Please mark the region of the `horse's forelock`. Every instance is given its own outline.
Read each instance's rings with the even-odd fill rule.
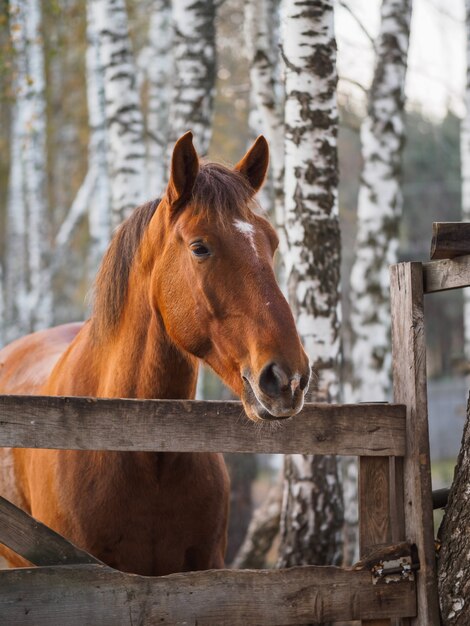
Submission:
[[[216,163],[209,163],[201,166],[193,190],[191,201],[192,210],[197,214],[203,213],[207,215],[208,219],[216,221],[223,226],[232,223],[232,217],[238,217],[248,219],[254,205],[253,197],[254,193],[247,180],[238,172]]]

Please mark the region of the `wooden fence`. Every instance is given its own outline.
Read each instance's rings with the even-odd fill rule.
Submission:
[[[0,396],[0,446],[73,449],[295,453],[355,455],[359,457],[359,520],[361,561],[351,568],[305,566],[279,570],[242,571],[228,570],[185,573],[153,578],[127,574],[111,569],[0,497],[0,541],[36,566],[0,571],[0,622],[8,626],[119,626],[167,624],[230,625],[279,625],[361,620],[369,626],[385,626],[393,622],[421,626],[439,626],[433,529],[427,409],[424,325],[424,294],[470,285],[470,255],[424,263],[402,263],[391,267],[393,371],[395,404],[326,405],[308,403],[300,415],[281,424],[278,429],[260,428],[245,418],[240,403],[155,400],[140,400],[12,396]],[[441,251],[445,239],[447,257],[451,227],[436,233],[436,249]],[[462,248],[458,234],[459,254],[470,254],[470,245]]]

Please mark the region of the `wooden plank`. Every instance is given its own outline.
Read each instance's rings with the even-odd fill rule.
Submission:
[[[162,577],[143,577],[124,573],[99,565],[83,565],[0,571],[0,614],[4,624],[43,626],[117,626],[168,624],[192,624],[217,626],[302,624],[357,619],[361,616],[372,617],[387,615],[413,615],[416,607],[414,581],[406,581],[386,584],[382,580],[373,585],[370,571],[349,571],[334,567],[298,567],[282,570],[217,570],[178,574]]]
[[[434,260],[437,259],[450,259],[456,257],[470,254],[470,222],[433,222],[433,229],[430,258]]]
[[[390,510],[389,506],[390,500],[390,479],[389,458],[366,457],[361,456],[359,460],[359,534],[360,554],[361,558],[365,558],[379,546],[390,543],[391,539]],[[363,626],[390,626],[390,619],[376,619],[370,620],[362,619]],[[391,614],[385,617],[393,617]]]
[[[81,449],[200,452],[202,451],[366,455],[405,455],[405,407],[385,404],[335,405],[308,403],[302,413],[291,419],[276,423],[268,422],[255,424],[247,419],[239,402],[213,402],[173,400],[96,399],[72,397],[56,397],[0,396],[0,446],[15,447]]]
[[[395,401],[407,404],[407,451],[403,463],[404,485],[404,510],[406,539],[410,543],[415,543],[418,547],[420,569],[417,580],[418,600],[418,616],[410,622],[416,626],[439,626],[440,622],[438,600],[434,541],[427,405],[426,355],[424,323],[423,272],[421,263],[401,263],[391,267],[392,346],[393,352],[393,384]]]
[[[101,564],[99,560],[77,547],[47,526],[36,520],[0,495],[0,542],[8,547],[34,565],[44,566],[74,564]]]
[[[470,286],[470,256],[464,256],[451,259],[447,259],[425,263],[422,266],[424,289],[424,293],[431,293],[466,287]]]

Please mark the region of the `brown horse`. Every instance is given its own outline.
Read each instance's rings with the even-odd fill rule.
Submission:
[[[287,418],[300,411],[309,377],[309,364],[298,337],[290,310],[276,283],[272,260],[277,244],[276,233],[266,220],[253,212],[254,195],[263,183],[268,163],[268,146],[261,136],[233,170],[217,164],[199,164],[190,132],[177,141],[172,157],[170,181],[164,199],[138,207],[116,233],[105,256],[97,278],[93,316],[85,324],[71,324],[35,333],[16,341],[0,351],[0,393],[142,398],[194,398],[199,358],[209,365],[242,399],[247,416],[254,421]],[[180,571],[223,567],[228,505],[228,477],[220,454],[148,453],[15,449],[4,451],[0,493],[114,568],[146,575],[160,575]],[[12,565],[25,565],[24,561],[4,548],[3,553]]]

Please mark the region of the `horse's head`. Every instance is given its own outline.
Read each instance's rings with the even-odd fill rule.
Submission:
[[[170,180],[166,195],[152,221],[152,231],[160,249],[152,274],[152,297],[169,335],[178,346],[209,364],[215,371],[242,399],[247,415],[254,420],[287,418],[301,411],[310,374],[308,359],[301,345],[290,309],[277,284],[273,269],[273,256],[278,244],[276,233],[267,220],[254,212],[254,196],[263,183],[268,165],[269,151],[265,139],[261,136],[233,170],[217,164],[200,165],[192,141],[192,133],[187,133],[176,143],[172,157]]]

